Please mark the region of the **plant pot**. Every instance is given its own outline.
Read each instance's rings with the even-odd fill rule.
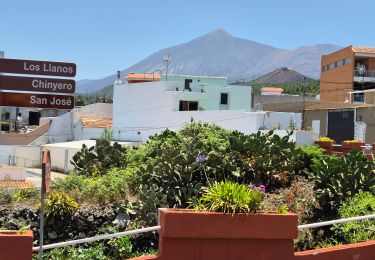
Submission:
[[[337,143],[334,141],[315,141],[315,144],[324,149],[328,152],[326,153],[332,153],[334,149],[333,145]]]
[[[362,142],[342,142],[342,150],[344,154],[350,151],[355,149],[358,150],[362,151],[363,149],[362,145],[363,146],[366,144]]]
[[[0,259],[32,259],[33,234],[31,230],[28,230],[23,233],[19,231],[14,232],[4,231],[0,232]]]
[[[268,213],[246,214],[230,214],[206,212],[197,212],[186,210],[160,209],[160,224],[162,228],[159,233],[159,247],[158,256],[161,259],[289,259],[293,258],[293,239],[297,238],[298,234],[297,226],[298,222],[297,215],[293,214],[280,214]]]

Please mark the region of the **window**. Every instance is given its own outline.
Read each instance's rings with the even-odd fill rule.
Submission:
[[[179,106],[179,111],[197,111],[198,109],[198,102],[196,101],[180,101]]]
[[[221,105],[228,105],[228,93],[221,93],[220,102]]]
[[[341,67],[343,64],[343,60],[340,60],[336,62],[336,67]]]
[[[334,69],[334,63],[331,63],[327,65],[327,70],[331,70]]]
[[[343,61],[344,65],[349,64],[351,62],[351,58],[345,58]]]
[[[187,90],[191,91],[191,89],[190,84],[191,84],[193,80],[191,79],[185,79],[184,89]]]
[[[9,112],[5,112],[5,120],[9,120],[10,118],[10,113]]]
[[[325,66],[322,66],[321,68],[321,72],[324,72],[325,70]]]
[[[363,99],[363,93],[354,93],[353,96],[353,102],[361,102],[361,104],[364,100]]]

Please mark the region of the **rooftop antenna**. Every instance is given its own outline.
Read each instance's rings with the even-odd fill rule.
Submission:
[[[115,84],[121,84],[122,83],[121,80],[121,74],[120,70],[117,71],[117,75],[116,79]]]
[[[168,79],[168,70],[170,62],[171,62],[170,56],[168,53],[168,55],[163,57],[163,64],[167,65],[166,66],[166,82]]]

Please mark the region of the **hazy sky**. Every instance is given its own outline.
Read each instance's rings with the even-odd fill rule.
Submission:
[[[292,48],[320,43],[329,43],[342,46],[353,45],[375,46],[374,19],[375,1],[367,0],[358,1],[334,0],[262,0],[258,1],[244,0],[215,0],[161,0],[157,1],[135,0],[131,1],[121,0],[62,0],[58,1],[50,0],[26,0],[22,1],[12,0],[1,0],[0,5],[0,48],[8,58],[34,59],[76,62],[78,67],[77,79],[93,79],[107,76],[130,66],[158,50],[185,42],[220,27],[235,36],[248,39],[280,48]]]

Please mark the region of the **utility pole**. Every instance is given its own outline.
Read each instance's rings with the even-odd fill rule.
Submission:
[[[305,77],[303,77],[303,101],[302,116],[301,130],[304,130],[305,128],[305,96],[306,92]]]

